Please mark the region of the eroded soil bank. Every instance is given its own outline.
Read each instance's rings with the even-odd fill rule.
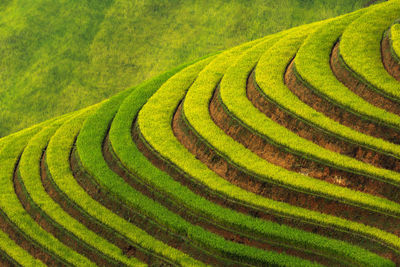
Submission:
[[[382,95],[385,93],[379,91],[358,78],[355,73],[353,73],[343,60],[340,55],[339,48],[339,42],[337,42],[334,47],[332,51],[331,62],[331,68],[337,79],[356,94],[372,104],[378,107],[386,110],[395,114],[400,115],[400,100],[391,99],[387,96]],[[397,136],[397,143],[399,143],[399,140]]]
[[[197,136],[197,135],[182,117],[182,111],[180,118],[174,127],[176,136],[185,147],[212,170],[231,183],[249,191],[274,200],[286,202],[292,205],[326,213],[382,228],[390,232],[399,233],[399,227],[394,226],[399,222],[399,218],[384,215],[379,212],[375,212],[351,205],[343,203],[337,200],[302,192],[274,182],[267,177],[260,177],[235,165],[226,156],[216,152],[207,142]],[[175,130],[181,128],[179,132]]]
[[[396,58],[393,54],[394,52],[392,47],[390,38],[389,37],[387,31],[382,39],[381,46],[381,50],[382,62],[387,72],[397,80],[400,81],[400,65]]]

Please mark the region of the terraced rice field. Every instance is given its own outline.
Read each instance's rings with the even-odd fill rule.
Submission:
[[[400,0],[391,0],[346,15],[280,32],[186,64],[91,107],[53,119],[0,139],[0,266],[146,266],[206,266],[400,266]]]

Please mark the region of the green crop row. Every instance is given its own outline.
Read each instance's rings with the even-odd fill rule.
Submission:
[[[398,63],[400,63],[400,22],[398,21],[392,25],[389,30],[390,41],[391,47],[391,52],[393,56]]]
[[[381,60],[381,41],[383,34],[388,27],[399,17],[400,7],[398,0],[394,0],[376,6],[348,26],[342,36],[340,44],[340,54],[345,63],[359,79],[369,85],[370,89],[375,90],[393,100],[399,102],[400,100],[400,85],[397,80],[388,73],[384,67]]]
[[[86,258],[63,244],[53,236],[41,228],[30,216],[24,209],[14,191],[13,176],[15,166],[24,148],[31,137],[41,129],[41,127],[34,126],[29,130],[13,135],[13,138],[8,138],[0,153],[0,162],[2,163],[0,166],[0,208],[4,214],[8,217],[9,221],[16,225],[21,233],[29,240],[34,243],[39,245],[42,249],[64,264],[79,266],[93,266],[94,264]]]
[[[308,37],[301,47],[296,55],[295,62],[295,71],[299,79],[310,89],[320,96],[345,110],[379,124],[388,125],[395,128],[400,129],[400,117],[384,110],[376,107],[355,94],[336,79],[330,68],[329,60],[331,49],[333,45],[346,27],[355,17],[351,16],[336,20],[321,27]],[[352,143],[358,144],[379,152],[383,154],[391,155],[398,158],[400,157],[400,146],[389,142],[360,133],[350,128],[344,126],[319,114],[313,109],[308,107],[300,101],[291,100],[288,108],[292,113],[298,110],[302,110],[302,113],[296,112],[296,116],[301,116],[301,119],[333,135]],[[356,12],[358,17],[360,12]],[[289,108],[294,104],[294,108]]]
[[[19,168],[19,172],[22,183],[26,189],[27,193],[33,204],[40,208],[40,212],[42,212],[54,222],[57,228],[61,229],[66,234],[78,239],[82,245],[89,248],[93,253],[101,255],[108,261],[122,263],[128,266],[135,266],[140,263],[137,259],[124,256],[122,250],[100,237],[73,218],[60,207],[46,192],[41,182],[40,171],[40,162],[43,151],[46,147],[48,142],[60,125],[54,125],[44,129],[30,140],[21,157]],[[76,116],[80,116],[80,112],[77,112]],[[90,113],[92,109],[83,114]]]
[[[110,132],[110,141],[115,152],[124,166],[141,179],[152,188],[165,194],[187,210],[190,210],[204,217],[209,218],[226,228],[243,232],[262,239],[266,238],[274,240],[281,240],[282,243],[300,246],[303,250],[322,251],[326,254],[331,255],[342,255],[346,258],[355,259],[365,265],[371,264],[376,265],[380,263],[382,259],[378,258],[372,259],[377,256],[365,256],[368,252],[348,244],[291,228],[284,225],[280,225],[251,217],[222,207],[201,197],[194,193],[186,187],[175,181],[164,172],[153,166],[146,157],[142,155],[132,140],[131,131],[131,126],[146,98],[143,97],[143,90],[137,90],[132,93],[121,105],[116,116],[113,121]],[[171,99],[169,95],[163,95],[164,99]],[[148,92],[146,96],[148,98],[152,92]],[[157,94],[161,94],[160,90]]]

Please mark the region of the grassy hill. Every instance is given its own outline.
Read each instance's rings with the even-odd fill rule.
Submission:
[[[161,1],[157,0],[135,1],[122,0],[84,1],[21,0],[17,1],[8,0],[0,2],[0,118],[0,136],[6,135],[49,118],[82,108],[98,102],[184,62],[237,45],[242,42],[251,40],[298,25],[343,14],[362,7],[368,0],[338,1],[327,0],[243,1]]]
[[[0,139],[0,266],[274,266],[400,266],[400,0],[392,0],[336,17],[284,30],[178,66],[138,85],[122,91],[99,103],[46,121]]]

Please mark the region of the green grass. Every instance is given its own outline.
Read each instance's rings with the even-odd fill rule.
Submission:
[[[388,246],[399,246],[399,241],[397,237],[380,230],[332,216],[323,215],[319,213],[291,206],[284,203],[270,200],[248,192],[237,187],[224,180],[213,172],[200,162],[179,143],[175,138],[170,127],[170,122],[174,109],[184,94],[184,92],[178,92],[174,89],[178,86],[170,85],[174,90],[165,91],[162,95],[160,94],[161,88],[157,93],[158,99],[153,101],[153,105],[149,106],[146,111],[142,108],[142,123],[153,124],[148,126],[148,135],[152,136],[151,146],[165,158],[177,166],[185,172],[225,197],[233,198],[242,203],[260,208],[263,210],[272,210],[278,213],[313,221],[318,224],[329,225],[336,228],[345,229],[381,240],[385,239],[384,243],[392,243]],[[163,108],[161,112],[154,113],[156,105]],[[214,74],[212,80],[218,80],[220,74]],[[211,94],[207,91],[201,90],[201,94]],[[207,114],[207,112],[197,113],[197,116]],[[211,130],[208,125],[206,131]],[[227,60],[220,60],[223,62],[229,61]],[[210,76],[205,76],[205,81],[206,79]],[[243,78],[246,81],[247,76]],[[218,136],[220,139],[224,136]]]
[[[223,208],[197,195],[184,186],[177,182],[154,166],[140,152],[132,140],[131,133],[131,125],[145,100],[143,90],[136,90],[122,103],[116,116],[113,121],[110,132],[110,138],[113,149],[124,165],[142,181],[159,192],[163,192],[165,198],[171,199],[181,206],[188,210],[193,211],[204,218],[212,218],[212,221],[217,222],[224,228],[246,233],[255,236],[259,239],[279,240],[285,244],[289,243],[304,249],[318,252],[326,255],[342,255],[358,262],[363,262],[363,265],[371,265],[375,266],[382,263],[389,264],[385,261],[381,262],[379,258],[373,259],[375,256],[366,256],[364,251],[356,247],[349,246],[347,243],[334,241],[304,232],[280,225],[253,218],[231,210]],[[171,85],[174,89],[175,92],[176,87]],[[153,108],[152,112],[157,112]],[[162,93],[158,90],[157,94]],[[147,97],[152,94],[148,93]]]
[[[139,83],[179,64],[238,44],[253,39],[291,27],[305,23],[339,15],[362,7],[368,0],[310,0],[304,1],[296,0],[275,1],[271,0],[241,1],[164,1],[152,0],[140,1],[118,0],[93,1],[7,0],[0,3],[0,101],[0,137],[49,118],[96,103],[126,88]]]
[[[24,234],[29,239],[36,243],[46,251],[62,262],[77,265],[93,266],[93,263],[83,256],[79,254],[63,244],[50,234],[41,228],[30,216],[24,209],[18,199],[15,193],[12,179],[15,165],[16,164],[21,153],[31,137],[40,130],[40,127],[36,127],[30,131],[15,136],[15,137],[4,144],[0,154],[0,160],[2,163],[0,166],[0,207],[3,213],[8,217],[10,221],[18,227]]]
[[[76,145],[78,154],[83,167],[95,180],[102,188],[105,191],[121,202],[121,205],[125,205],[130,206],[145,216],[150,216],[156,223],[160,224],[160,219],[165,220],[172,225],[178,225],[176,219],[178,218],[171,212],[165,211],[161,205],[152,201],[127,185],[120,177],[109,168],[102,155],[102,143],[111,122],[121,102],[129,93],[129,91],[125,91],[112,98],[95,113],[86,120],[77,139]],[[171,259],[181,265],[194,266],[202,265],[201,263],[192,259],[192,258],[178,250],[174,249],[165,253]],[[160,242],[155,244],[149,243],[149,246],[156,251],[161,251],[165,249]],[[168,75],[162,78],[167,79]],[[162,214],[165,216],[159,217]],[[163,214],[163,210],[166,214]]]
[[[376,90],[387,97],[398,102],[400,101],[400,86],[397,80],[388,73],[382,64],[380,44],[383,34],[399,16],[400,6],[398,0],[394,0],[381,4],[355,21],[347,27],[342,36],[340,44],[340,54],[346,64],[361,80],[370,85],[372,89]]]
[[[308,37],[301,47],[296,55],[295,62],[295,68],[300,78],[305,82],[306,86],[310,88],[318,94],[344,109],[356,114],[362,118],[366,118],[375,122],[375,123],[387,125],[394,128],[400,129],[400,117],[377,107],[373,105],[356,95],[336,79],[331,70],[329,61],[331,49],[344,30],[353,19],[353,16],[346,19],[338,19],[322,27]],[[379,139],[366,136],[325,118],[319,120],[320,124],[314,119],[311,123],[318,127],[322,127],[333,134],[354,142],[370,147],[376,150],[395,155],[400,155],[399,147],[393,144]],[[312,118],[317,116],[315,111],[308,108],[307,111],[310,115],[302,118],[308,121]],[[295,106],[302,110],[305,104]]]
[[[398,23],[396,23],[391,26],[390,31],[391,50],[394,55],[394,57],[397,61],[400,57],[399,58],[400,53],[400,24]]]

